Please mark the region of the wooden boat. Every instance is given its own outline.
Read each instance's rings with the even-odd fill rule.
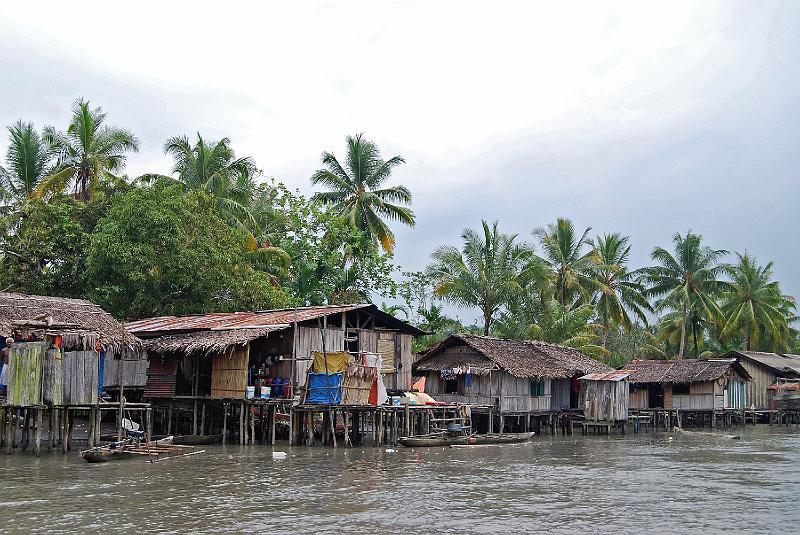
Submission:
[[[157,455],[164,451],[165,447],[172,446],[173,437],[169,436],[158,440],[144,443],[138,443],[132,439],[127,439],[120,442],[115,442],[107,445],[95,447],[80,453],[81,458],[90,463],[99,463],[122,459],[135,457],[137,455]]]
[[[222,435],[180,435],[174,437],[173,444],[180,445],[212,445],[221,442]]]
[[[398,439],[399,443],[406,447],[437,447],[460,446],[470,446],[523,443],[531,440],[535,433],[530,432],[528,433],[488,434],[484,435],[458,436],[436,435],[432,435],[413,437],[402,437]]]

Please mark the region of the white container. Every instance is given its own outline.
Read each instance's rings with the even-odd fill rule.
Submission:
[[[270,394],[271,388],[267,386],[262,386],[261,389],[260,395],[261,399],[268,399],[270,398]]]
[[[272,456],[274,460],[286,459],[287,457],[287,452],[276,451],[272,453]]]
[[[253,386],[247,386],[246,389],[246,399],[250,399],[254,398],[255,394],[255,387]]]

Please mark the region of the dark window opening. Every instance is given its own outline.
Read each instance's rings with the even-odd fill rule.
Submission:
[[[445,381],[445,394],[458,394],[458,379],[451,379]]]
[[[672,386],[672,391],[673,395],[690,395],[690,383],[674,383]]]
[[[530,381],[530,396],[545,396],[545,385],[543,381]]]

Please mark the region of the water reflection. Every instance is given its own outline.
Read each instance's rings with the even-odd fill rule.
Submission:
[[[761,427],[742,431],[742,440],[732,441],[721,437],[661,434],[618,437],[542,437],[527,445],[480,448],[397,450],[362,448],[334,450],[278,447],[290,453],[286,459],[273,461],[270,447],[206,447],[207,454],[151,465],[136,460],[93,465],[80,462],[76,456],[48,455],[39,459],[18,455],[0,458],[0,532],[84,532],[91,529],[178,533],[192,532],[297,531],[312,533],[453,533],[505,533],[539,530],[561,533],[581,531],[619,533],[637,531],[714,532],[732,529],[770,531],[779,524],[795,525],[800,519],[795,503],[800,484],[800,435],[784,429]]]

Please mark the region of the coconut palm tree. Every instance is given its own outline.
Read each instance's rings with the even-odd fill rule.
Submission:
[[[788,343],[789,327],[787,320],[787,305],[793,308],[793,303],[787,301],[776,281],[772,280],[772,261],[764,266],[758,265],[757,260],[746,253],[742,255],[737,253],[738,261],[735,265],[729,266],[726,270],[731,280],[725,294],[722,308],[725,315],[725,325],[722,331],[722,337],[728,337],[734,334],[740,334],[744,336],[743,348],[748,351],[755,347],[760,338],[766,338],[772,346],[780,346]]]
[[[126,130],[105,126],[106,114],[99,108],[91,109],[88,101],[81,99],[73,104],[73,116],[66,132],[60,132],[51,127],[45,127],[42,137],[56,156],[56,163],[52,173],[40,181],[37,191],[40,195],[47,193],[59,193],[72,188],[75,197],[81,200],[88,200],[99,185],[100,180],[107,176],[113,176],[124,168],[127,152],[138,152],[138,142],[135,136]]]
[[[164,146],[164,152],[174,158],[173,176],[153,174],[145,174],[139,179],[145,182],[161,179],[177,182],[188,191],[203,191],[211,196],[221,217],[246,237],[248,254],[259,268],[269,272],[281,271],[287,267],[290,260],[285,251],[272,245],[271,237],[262,218],[254,216],[251,207],[255,190],[255,178],[259,172],[251,157],[236,157],[229,138],[208,142],[198,133],[196,142],[192,144],[187,136],[178,136],[168,139]]]
[[[484,335],[488,335],[496,313],[510,300],[515,293],[521,292],[529,274],[528,270],[533,254],[532,248],[528,244],[516,242],[517,234],[500,234],[497,222],[490,224],[482,220],[482,233],[466,228],[462,235],[464,242],[462,251],[453,246],[439,246],[432,255],[434,262],[428,267],[428,272],[435,282],[435,294],[458,306],[477,307],[482,311]]]
[[[593,244],[596,263],[594,278],[599,284],[594,303],[603,328],[603,347],[607,348],[608,335],[612,325],[619,325],[629,333],[633,327],[632,315],[647,326],[646,312],[652,312],[653,310],[645,295],[645,289],[636,279],[638,273],[628,270],[627,265],[630,253],[629,237],[616,233],[597,237]]]
[[[718,261],[728,252],[724,250],[715,250],[702,245],[702,236],[689,231],[684,237],[677,232],[673,238],[675,255],[663,248],[655,247],[650,256],[658,265],[641,269],[641,280],[647,287],[646,293],[648,297],[657,298],[654,308],[659,311],[670,309],[678,312],[677,320],[680,325],[680,339],[678,353],[678,358],[683,358],[685,352],[687,323],[691,320],[692,312],[696,312],[708,320],[719,321],[723,315],[716,301],[726,284],[718,278],[727,267]]]
[[[8,127],[10,142],[6,157],[6,167],[0,167],[0,186],[5,194],[17,202],[32,196],[36,190],[40,182],[48,173],[51,156],[46,145],[31,123],[20,120],[12,126]]]
[[[556,224],[550,224],[545,228],[541,227],[534,230],[534,234],[538,237],[544,252],[542,260],[550,266],[555,276],[555,297],[563,305],[579,304],[588,301],[594,291],[598,289],[598,283],[594,276],[597,265],[595,252],[591,249],[584,252],[584,248],[591,245],[588,235],[592,227],[587,228],[577,240],[574,225],[568,218],[558,218]]]
[[[393,169],[405,161],[398,155],[383,161],[379,150],[374,143],[364,139],[362,134],[347,137],[348,150],[346,164],[342,165],[332,153],[324,152],[321,160],[325,167],[316,171],[311,178],[312,184],[327,187],[329,191],[315,193],[314,199],[333,208],[335,212],[345,217],[353,226],[366,234],[370,240],[378,241],[385,251],[391,252],[395,244],[395,236],[383,219],[395,220],[413,227],[415,223],[415,217],[411,208],[394,203],[410,204],[412,199],[411,193],[405,186],[381,187],[389,178]]]

